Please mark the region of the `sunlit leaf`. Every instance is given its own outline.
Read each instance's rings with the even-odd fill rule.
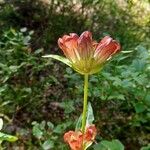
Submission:
[[[54,55],[50,54],[52,55],[46,55],[41,57],[48,58],[52,58],[61,62],[69,66],[69,67],[73,67],[71,66],[71,62],[66,58],[58,55]]]
[[[45,150],[50,150],[48,149],[54,148],[54,142],[49,139],[47,140],[42,144],[42,148]]]
[[[34,125],[36,126],[33,126],[32,133],[33,131],[33,135],[39,139],[41,139],[43,135],[43,132],[38,125]]]
[[[14,142],[19,139],[15,136],[10,135],[0,132],[0,141],[5,141]]]
[[[50,129],[54,129],[54,124],[50,122],[47,122],[47,124]]]

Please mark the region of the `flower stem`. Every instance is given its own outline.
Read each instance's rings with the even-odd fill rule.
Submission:
[[[86,121],[87,115],[86,117],[87,110],[87,106],[88,92],[88,74],[85,74],[84,77],[84,101],[83,108],[82,121],[82,133],[84,134],[85,133]]]

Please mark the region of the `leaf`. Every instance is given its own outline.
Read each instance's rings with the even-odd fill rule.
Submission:
[[[150,93],[147,93],[145,97],[144,101],[146,105],[150,106]]]
[[[13,72],[17,72],[18,68],[18,66],[10,65],[12,66],[9,66],[10,71]]]
[[[39,125],[40,129],[43,130],[44,130],[46,125],[46,121],[42,121]]]
[[[39,139],[41,139],[43,135],[43,133],[41,129],[36,125],[34,126],[33,127],[32,131],[34,136]]]
[[[116,139],[116,140],[109,141],[105,140],[101,141],[100,143],[95,145],[94,148],[94,150],[124,150],[124,146],[123,145],[120,141]]]
[[[71,63],[67,58],[57,55],[46,55],[41,57],[48,58],[52,58],[61,62],[69,66],[70,67],[72,67]]]
[[[37,49],[34,53],[34,54],[38,54],[43,52],[43,48],[39,48],[41,49]]]
[[[74,102],[72,101],[67,101],[69,100],[65,101],[64,101],[60,103],[60,107],[62,107],[65,111],[66,114],[68,114],[74,111],[75,110],[74,106]]]
[[[4,141],[5,139],[5,141],[14,142],[19,139],[15,136],[10,135],[0,132],[0,141]]]
[[[65,123],[62,123],[56,126],[53,131],[55,133],[60,134],[64,132],[66,128],[67,128],[73,123],[69,121]]]
[[[48,149],[54,148],[54,144],[53,141],[52,141],[50,139],[46,140],[42,145],[42,148],[45,150],[50,150]]]
[[[139,102],[134,105],[136,113],[141,113],[145,111],[145,109],[146,109],[144,104]]]
[[[47,126],[52,130],[54,129],[54,125],[50,122],[47,122]]]
[[[87,117],[86,126],[87,126],[92,124],[94,120],[94,116],[92,107],[90,101],[88,104],[88,108]]]
[[[90,102],[89,101],[88,106],[87,115],[86,126],[91,125],[93,123],[94,119],[93,110]],[[81,115],[78,120],[76,124],[76,126],[75,130],[77,131],[81,129],[82,123],[82,115]]]
[[[148,145],[141,148],[140,150],[150,150],[150,144],[148,144]]]
[[[23,28],[21,28],[20,31],[22,32],[26,32],[27,30],[27,28],[25,27]]]
[[[140,71],[138,72],[143,71],[144,67],[146,66],[146,62],[144,60],[140,59],[135,59],[134,61],[133,59],[132,66],[137,70],[135,71]]]

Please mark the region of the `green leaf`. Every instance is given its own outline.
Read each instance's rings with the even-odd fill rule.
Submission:
[[[144,101],[146,105],[150,106],[150,93],[146,94]]]
[[[94,147],[94,150],[124,150],[124,147],[122,143],[118,140],[106,141],[108,140],[105,140],[101,141],[98,145],[97,143]]]
[[[45,150],[50,150],[48,149],[54,148],[54,142],[49,139],[47,140],[42,144],[42,148]]]
[[[54,129],[54,127],[53,123],[49,122],[47,122],[47,126],[52,130]]]
[[[23,28],[21,28],[20,31],[22,32],[26,32],[27,30],[27,28],[25,27]]]
[[[34,53],[35,54],[39,54],[43,52],[43,48],[39,48],[41,49],[37,49]]]
[[[56,126],[53,131],[55,133],[60,134],[64,132],[66,128],[67,128],[73,123],[69,121],[65,123],[62,123]]]
[[[15,136],[10,135],[0,132],[0,141],[4,141],[5,139],[5,141],[14,142],[19,139]]]
[[[141,113],[145,111],[145,109],[146,109],[144,104],[139,102],[134,105],[136,113]]]
[[[75,102],[66,100],[60,103],[60,107],[62,107],[65,111],[66,114],[68,114],[74,111],[75,110],[74,105],[74,103]]]
[[[92,107],[90,101],[88,104],[88,110],[87,115],[86,126],[89,125],[91,125],[92,124],[94,120],[94,116]]]
[[[141,148],[140,150],[150,150],[150,144],[148,144],[148,145]]]
[[[88,104],[87,116],[86,125],[87,126],[92,124],[94,120],[94,116],[92,107],[90,101]],[[75,130],[77,131],[81,129],[82,123],[82,115],[81,115],[78,120],[76,124],[76,126]]]
[[[44,130],[46,125],[46,121],[42,121],[39,125],[40,129],[43,130]]]
[[[33,126],[33,127],[32,131],[34,136],[39,139],[41,139],[43,135],[43,133],[39,126],[37,125]]]
[[[46,55],[41,57],[48,58],[52,58],[61,62],[69,66],[70,67],[72,67],[71,63],[67,58],[57,55]]]

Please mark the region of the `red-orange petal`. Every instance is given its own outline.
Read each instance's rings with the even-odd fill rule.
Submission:
[[[72,150],[81,150],[83,138],[83,136],[82,132],[78,131],[77,132],[71,131],[70,131],[64,134],[64,141],[68,143],[71,149]]]
[[[105,61],[110,58],[113,54],[117,53],[120,49],[120,44],[116,41],[111,38],[112,37],[107,36],[103,38],[98,45],[95,51],[94,57],[100,60],[97,60],[101,62]]]
[[[70,36],[66,35],[65,35],[61,38],[58,39],[58,44],[59,46],[63,51],[66,57],[72,61],[74,61],[78,58],[77,57],[75,50],[77,49],[77,45],[78,35],[74,33],[70,34]]]
[[[101,52],[103,48],[109,44],[112,40],[112,38],[108,36],[105,36],[99,43],[96,48],[95,53],[95,55],[97,55]]]
[[[65,142],[69,142],[71,140],[71,136],[74,136],[75,132],[74,134],[74,131],[70,131],[64,134],[64,140]]]
[[[83,32],[80,36],[78,40],[78,50],[81,58],[84,59],[89,58],[91,54],[93,51],[93,47],[92,36],[91,32],[87,31]]]
[[[85,141],[93,141],[94,140],[97,133],[97,131],[95,125],[92,125],[88,127],[85,133]]]

